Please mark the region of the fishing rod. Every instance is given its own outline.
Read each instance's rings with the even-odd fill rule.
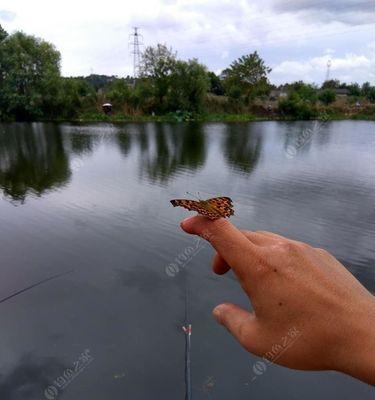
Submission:
[[[71,270],[61,273],[48,277],[29,286],[15,292],[9,295],[4,298],[0,299],[0,303],[6,302],[12,298],[17,296],[29,290],[47,282],[61,277],[70,273],[74,272],[74,270]]]

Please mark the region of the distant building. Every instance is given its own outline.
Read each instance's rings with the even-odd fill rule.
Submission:
[[[350,92],[349,93],[349,89],[343,88],[335,88],[337,89],[333,89],[333,90],[337,96],[342,97],[346,97],[348,96]]]

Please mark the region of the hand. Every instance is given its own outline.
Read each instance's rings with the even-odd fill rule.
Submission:
[[[241,308],[233,304],[221,304],[214,309],[213,313],[219,323],[225,326],[246,350],[271,361],[291,368],[307,370],[320,370],[331,369],[341,371],[375,385],[375,299],[354,277],[345,267],[326,251],[268,232],[240,231],[227,220],[221,219],[213,221],[201,216],[196,216],[183,221],[180,226],[188,233],[201,236],[210,242],[217,252],[213,261],[213,271],[220,275],[232,268],[253,306],[253,312]]]

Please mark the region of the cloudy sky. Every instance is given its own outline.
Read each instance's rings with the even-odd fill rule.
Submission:
[[[132,60],[128,44],[133,25],[141,27],[144,45],[152,45],[158,42],[170,44],[183,59],[196,57],[213,71],[219,72],[239,56],[257,50],[273,70],[270,76],[271,81],[277,84],[301,79],[321,84],[325,77],[327,62],[331,60],[331,77],[349,82],[354,81],[360,82],[369,81],[375,84],[375,0],[216,0],[130,0],[90,1],[0,0],[0,23],[9,33],[19,30],[41,37],[55,44],[62,56],[62,72],[65,76],[95,73],[122,76],[132,73]]]

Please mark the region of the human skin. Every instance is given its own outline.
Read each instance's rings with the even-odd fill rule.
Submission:
[[[289,239],[270,232],[256,232],[239,230],[226,219],[211,220],[201,215],[182,220],[181,227],[185,232],[201,236],[210,242],[216,251],[213,262],[213,271],[217,274],[221,275],[232,269],[252,305],[252,311],[246,310],[236,305],[229,303],[220,304],[213,310],[213,314],[218,322],[227,328],[247,351],[281,365],[291,368],[303,370],[336,370],[350,375],[375,386],[375,299],[338,260],[325,250],[312,247],[305,243]],[[275,344],[280,345],[274,353]]]

